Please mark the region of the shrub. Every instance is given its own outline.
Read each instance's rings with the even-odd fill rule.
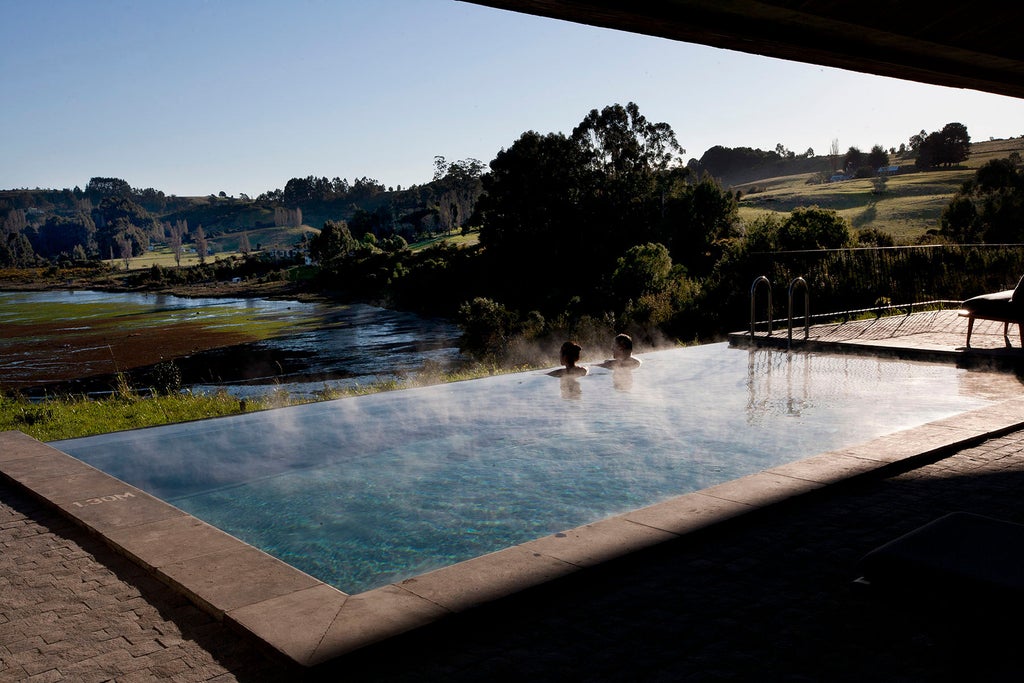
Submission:
[[[459,308],[459,320],[462,331],[459,344],[462,351],[480,360],[500,360],[506,356],[510,342],[518,327],[518,316],[499,302],[483,297],[477,297],[463,304]]]

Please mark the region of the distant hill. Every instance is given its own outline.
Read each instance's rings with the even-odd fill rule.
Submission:
[[[829,157],[822,156],[790,155],[746,147],[730,148],[715,146],[706,151],[700,160],[691,160],[688,166],[693,176],[699,178],[709,174],[725,187],[729,187],[756,181],[761,179],[810,173],[828,172],[832,169]]]
[[[109,259],[117,256],[125,239],[130,240],[135,257],[168,250],[173,229],[187,227],[183,242],[191,247],[202,225],[210,256],[237,251],[244,233],[252,249],[292,248],[306,236],[317,233],[325,221],[346,221],[356,237],[371,232],[378,236],[398,234],[411,241],[458,231],[471,216],[480,185],[478,176],[455,177],[450,174],[428,184],[401,190],[387,189],[372,179],[361,178],[350,184],[345,180],[309,177],[289,180],[284,190],[275,190],[256,198],[213,195],[194,197],[169,196],[152,188],[136,189],[120,178],[92,178],[84,189],[34,189],[0,190],[0,227],[5,235],[17,235],[16,254],[9,246],[1,256],[10,265],[34,265],[36,257],[77,261],[97,257]],[[450,168],[464,169],[456,162]]]
[[[284,188],[253,199],[223,196],[177,197],[149,188],[140,190],[117,178],[93,178],[85,189],[0,190],[0,226],[7,234],[21,233],[28,237],[37,253],[48,258],[69,253],[78,239],[88,246],[91,255],[109,256],[113,250],[109,226],[125,218],[149,238],[149,245],[158,249],[167,245],[168,226],[184,221],[189,228],[188,243],[201,224],[214,254],[235,252],[244,232],[252,248],[291,247],[329,220],[348,220],[353,233],[400,234],[411,242],[454,233],[470,218],[481,187],[475,176],[452,181],[453,176],[405,189],[388,189],[371,179],[361,178],[353,182],[311,177],[290,179]],[[834,209],[860,229],[871,227],[891,233],[900,242],[912,242],[939,225],[940,215],[958,189],[986,161],[1016,152],[1024,155],[1024,137],[972,143],[969,160],[955,168],[917,173],[912,156],[890,159],[901,170],[881,184],[872,179],[825,182],[834,167],[830,157],[746,148],[713,147],[688,165],[695,179],[706,173],[741,194],[740,217],[749,220],[764,212],[787,213],[797,207],[813,205]],[[104,208],[104,200],[112,197],[128,202]],[[452,169],[467,169],[458,162]]]
[[[942,212],[963,183],[973,178],[976,169],[991,159],[1004,158],[1014,151],[1024,155],[1024,138],[971,143],[971,156],[958,168],[916,172],[913,158],[895,158],[892,163],[900,166],[901,172],[888,178],[880,190],[871,178],[821,183],[818,171],[778,175],[766,174],[779,167],[774,165],[764,166],[765,175],[754,178],[757,169],[736,173],[734,177],[746,177],[750,179],[730,186],[741,192],[740,219],[749,220],[764,212],[787,213],[798,207],[814,205],[835,210],[850,221],[855,228],[874,228],[891,233],[900,243],[911,243],[931,229],[938,229]]]

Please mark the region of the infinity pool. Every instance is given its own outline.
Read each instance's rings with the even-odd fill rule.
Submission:
[[[644,354],[642,367],[626,374],[594,368],[589,376],[567,381],[534,372],[344,399],[239,416],[58,442],[52,445],[149,492],[350,594],[775,466],[952,415],[1022,393],[1021,383],[1010,375],[970,371],[942,365],[865,357],[739,350],[716,344]]]

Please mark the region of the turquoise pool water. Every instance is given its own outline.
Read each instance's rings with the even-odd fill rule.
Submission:
[[[1021,383],[1010,375],[974,372],[941,365],[863,357],[739,350],[718,344],[644,354],[642,367],[626,375],[597,368],[574,383],[532,372],[326,402],[234,417],[57,442],[56,447],[176,505],[344,591],[354,593],[777,465],[969,410],[1021,392]]]

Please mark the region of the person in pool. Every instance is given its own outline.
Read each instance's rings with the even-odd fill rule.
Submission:
[[[579,345],[571,341],[566,341],[562,346],[560,352],[560,361],[564,367],[552,371],[547,374],[557,377],[569,376],[570,377],[587,375],[589,371],[586,367],[577,365],[579,361],[582,349]]]
[[[633,344],[631,337],[626,334],[619,334],[614,338],[612,352],[613,358],[600,363],[598,367],[613,369],[635,369],[641,365],[641,360],[632,356]]]

